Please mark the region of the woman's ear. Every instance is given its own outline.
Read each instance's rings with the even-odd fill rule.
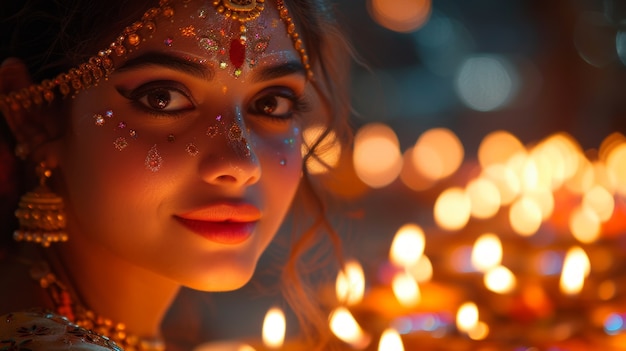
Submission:
[[[42,151],[44,144],[56,137],[55,132],[58,132],[58,120],[55,115],[56,107],[52,106],[42,108],[37,106],[33,106],[28,109],[13,109],[7,104],[0,104],[2,108],[2,114],[14,137],[17,143],[18,150],[15,151],[17,155],[24,158],[28,154],[36,152],[38,154]],[[0,95],[8,95],[9,93],[19,91],[30,86],[32,82],[28,69],[22,60],[15,58],[6,58],[0,66]],[[36,156],[31,154],[32,158],[37,158],[37,162],[43,161],[49,159],[49,155],[39,155]]]

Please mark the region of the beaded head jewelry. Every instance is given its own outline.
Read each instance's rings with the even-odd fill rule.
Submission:
[[[0,95],[0,107],[5,114],[22,110],[29,110],[33,105],[40,106],[45,102],[50,103],[60,94],[63,98],[73,96],[107,78],[115,69],[115,60],[122,59],[130,52],[136,50],[144,38],[155,32],[158,19],[171,19],[175,13],[173,6],[176,0],[161,0],[158,7],[151,8],[145,12],[141,19],[126,27],[118,37],[108,47],[78,66],[58,75],[53,79],[47,79],[39,83],[5,95]],[[266,0],[211,0],[217,12],[229,19],[239,22],[240,37],[232,39],[228,50],[228,56],[235,69],[235,76],[239,76],[245,57],[245,49],[247,42],[247,31],[245,23],[259,17],[265,6]],[[276,5],[279,15],[307,73],[308,78],[312,79],[313,75],[305,47],[287,8],[282,0],[275,0]],[[185,4],[191,0],[180,0]]]

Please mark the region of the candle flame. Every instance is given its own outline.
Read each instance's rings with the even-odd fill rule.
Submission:
[[[478,309],[475,303],[471,302],[467,302],[460,306],[457,312],[456,319],[456,323],[458,331],[468,332],[472,330],[478,323]]]
[[[396,298],[403,306],[407,307],[411,307],[415,306],[420,302],[421,298],[421,293],[417,282],[413,276],[408,273],[403,271],[404,272],[398,272],[394,277],[392,281],[392,287],[394,294]]]
[[[402,267],[407,267],[415,265],[423,254],[425,245],[425,238],[424,233],[421,227],[415,224],[410,223],[402,226],[397,232],[392,242],[390,253],[390,260],[395,264]]]
[[[404,347],[400,336],[398,332],[391,328],[387,328],[382,334],[380,340],[378,351],[404,351]]]
[[[272,307],[267,311],[264,321],[262,331],[262,338],[265,346],[271,349],[279,349],[283,344],[285,336],[286,324],[285,317],[283,311],[277,307]]]
[[[484,280],[485,286],[490,290],[494,292],[503,294],[510,292],[515,288],[516,284],[516,280],[514,274],[507,268],[503,266],[499,266],[489,270],[485,275]]]
[[[347,260],[343,270],[338,273],[336,281],[336,293],[338,300],[348,305],[354,305],[359,303],[363,299],[365,286],[365,282],[364,273],[361,265],[356,260]]]
[[[471,259],[472,264],[477,270],[485,272],[492,268],[496,267],[501,264],[502,256],[502,245],[498,236],[492,233],[485,233],[476,240],[472,250]]]
[[[562,292],[569,295],[576,295],[581,291],[584,284],[584,280],[590,271],[590,262],[588,257],[582,248],[578,247],[573,247],[568,250],[566,255],[560,280],[560,287]]]
[[[360,349],[365,348],[369,343],[369,336],[365,333],[349,311],[349,310],[344,307],[338,307],[330,314],[330,327],[335,336],[336,336],[341,340],[351,345],[352,347]]]

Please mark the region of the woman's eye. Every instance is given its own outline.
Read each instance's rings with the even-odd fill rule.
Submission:
[[[157,88],[143,93],[137,99],[137,101],[146,107],[153,110],[165,112],[177,112],[193,108],[193,105],[189,98],[183,93],[176,89],[168,88]]]
[[[292,115],[294,108],[294,99],[278,95],[267,95],[257,99],[254,103],[254,109],[257,113],[262,114],[269,116],[281,118],[288,118]]]

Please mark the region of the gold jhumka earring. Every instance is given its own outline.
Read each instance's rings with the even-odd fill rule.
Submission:
[[[59,196],[50,190],[46,184],[46,179],[51,176],[51,171],[42,161],[36,169],[39,179],[39,183],[38,187],[22,196],[15,214],[19,221],[20,228],[14,232],[14,240],[18,241],[34,242],[40,244],[44,247],[49,247],[51,243],[67,241],[69,235],[65,232],[66,220],[63,199]]]

